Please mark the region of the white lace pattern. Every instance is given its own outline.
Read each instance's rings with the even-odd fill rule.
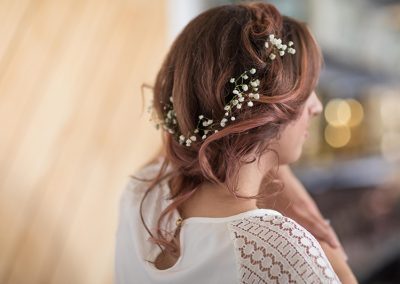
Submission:
[[[239,283],[340,283],[318,241],[305,229],[297,223],[288,217],[272,215],[266,215],[264,216],[254,216],[243,219],[230,222],[228,226],[234,243],[235,253],[237,257]]]

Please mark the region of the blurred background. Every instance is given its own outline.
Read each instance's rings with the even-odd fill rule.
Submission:
[[[145,107],[151,98],[151,89],[140,90],[143,83],[151,85],[172,40],[189,20],[205,9],[234,1],[188,0],[56,0],[0,0],[0,283],[112,283],[118,196],[132,173],[157,153],[160,146],[160,136],[146,114]],[[361,283],[400,283],[400,0],[281,0],[272,2],[285,14],[307,22],[324,51],[325,65],[317,92],[324,105],[324,113],[313,120],[312,129],[301,159],[292,167],[314,197],[324,215],[330,219],[349,256],[349,263]]]

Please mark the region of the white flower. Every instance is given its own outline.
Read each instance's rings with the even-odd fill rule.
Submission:
[[[293,45],[293,42],[291,41],[289,41],[288,44],[289,47]]]
[[[208,126],[208,125],[207,121],[203,121],[202,124],[204,126]]]
[[[248,90],[248,87],[245,83],[242,87],[243,90],[246,91]]]
[[[239,91],[235,89],[235,91],[234,89],[232,93],[235,94],[239,94]]]
[[[185,140],[185,138],[182,134],[181,136],[180,134],[179,139],[181,141]]]
[[[192,136],[191,135],[190,140],[195,141],[196,141],[196,136]]]
[[[243,76],[243,80],[244,78],[245,80],[249,78],[248,77],[246,74]]]
[[[275,59],[276,55],[271,53],[269,56],[270,59],[273,60]]]
[[[242,104],[239,104],[236,106],[238,110],[239,109],[242,107]]]
[[[238,100],[240,101],[238,102],[243,102],[244,100],[243,96],[242,98],[241,96]]]
[[[208,136],[204,135],[202,137],[203,140],[207,138],[206,137]]]
[[[276,45],[278,49],[281,49],[282,48],[282,44],[280,43],[279,43]]]
[[[250,107],[254,106],[253,105],[253,102],[251,101],[250,101],[246,104]]]
[[[268,42],[266,40],[265,44],[265,48],[268,48],[269,46]]]
[[[234,121],[235,119],[234,115],[233,117],[232,115],[231,120]]]
[[[204,130],[204,133],[207,134],[208,134],[209,130]]]
[[[278,45],[281,45],[282,44],[282,40],[281,39],[277,39],[277,41],[276,41]]]
[[[294,50],[296,49],[290,48],[288,49],[288,53],[295,54],[296,51]]]
[[[172,103],[173,101],[173,97],[171,96],[170,95],[169,99]]]
[[[281,50],[282,51],[279,51],[280,56],[282,56],[286,53],[285,52]]]
[[[192,141],[189,139],[187,139],[186,142],[186,144],[190,144]]]
[[[213,122],[214,121],[210,119],[209,121],[208,119],[208,125],[211,125]]]
[[[238,104],[238,99],[237,101],[236,99],[232,101],[233,106],[234,105]]]
[[[224,117],[221,121],[221,123],[223,123],[227,122],[227,119],[225,118]]]
[[[234,83],[235,82],[235,78],[231,78],[230,81],[230,83]]]
[[[227,112],[225,112],[225,116],[228,116],[230,114]]]
[[[253,88],[253,91],[258,91],[258,88]]]
[[[199,115],[199,119],[203,119],[205,117],[203,115]]]
[[[287,46],[288,45],[283,44],[285,45],[282,45],[282,50],[286,50]]]
[[[254,97],[257,101],[260,97],[260,96],[257,92],[255,95],[254,93]]]
[[[274,34],[270,34],[269,37],[269,38],[271,42],[274,38]]]
[[[198,133],[199,131],[200,130],[196,129],[195,128],[194,133]]]
[[[228,106],[227,104],[224,108],[224,110],[229,110],[230,108],[229,104]]]
[[[217,133],[218,131],[219,130],[215,130],[214,133]]]
[[[220,123],[221,127],[225,127],[225,123],[221,123],[223,122]]]
[[[257,73],[256,72],[256,70],[257,69],[254,68],[250,69],[250,73],[253,74]]]
[[[252,94],[251,92],[248,96],[251,98],[254,96],[253,92]]]

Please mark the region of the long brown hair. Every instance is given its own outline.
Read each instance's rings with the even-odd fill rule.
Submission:
[[[193,142],[190,148],[180,144],[167,132],[162,133],[165,155],[157,176],[149,180],[150,184],[141,202],[140,213],[143,224],[150,235],[150,240],[177,257],[180,253],[179,243],[173,238],[168,238],[172,233],[161,228],[163,218],[184,203],[198,188],[205,181],[217,184],[224,184],[232,194],[240,198],[264,198],[262,193],[255,196],[241,196],[236,193],[238,171],[244,163],[250,163],[256,160],[245,160],[251,152],[260,155],[268,151],[271,139],[278,137],[285,126],[290,122],[297,119],[305,102],[317,84],[323,60],[319,47],[306,24],[286,16],[282,16],[273,5],[259,2],[244,3],[219,6],[205,11],[189,22],[173,43],[157,75],[153,90],[154,109],[159,118],[164,119],[163,102],[169,102],[169,97],[173,96],[173,105],[181,133],[186,133],[196,128],[197,118],[201,114],[211,118],[222,118],[224,114],[224,107],[231,94],[229,79],[238,75],[251,68],[256,68],[260,84],[260,98],[253,107],[242,109],[235,114],[237,120],[202,141]],[[151,190],[158,190],[157,184],[166,178],[171,189],[170,204],[161,214],[153,234],[144,222],[142,209],[143,201]],[[269,34],[274,34],[284,42],[293,41],[296,52],[295,56],[278,56],[274,61],[268,60],[269,51],[263,46]],[[276,178],[261,186],[277,182]],[[266,172],[266,177],[277,177]],[[170,164],[172,171],[166,171]]]

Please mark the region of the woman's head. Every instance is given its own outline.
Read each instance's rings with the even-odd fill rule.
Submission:
[[[172,97],[179,133],[184,134],[192,132],[196,127],[200,113],[216,121],[224,118],[224,106],[232,95],[232,87],[229,81],[231,77],[236,77],[252,67],[256,68],[260,86],[258,91],[260,98],[252,108],[243,108],[234,112],[235,121],[229,124],[218,132],[208,136],[205,140],[200,139],[201,135],[188,147],[179,143],[171,133],[165,132],[167,156],[170,162],[189,176],[198,176],[216,182],[224,182],[230,167],[236,168],[243,159],[254,151],[259,155],[271,150],[271,142],[276,141],[282,132],[301,116],[305,103],[316,87],[322,62],[322,57],[318,46],[305,24],[288,17],[282,16],[276,8],[270,4],[253,2],[241,4],[220,6],[206,11],[195,18],[185,27],[174,42],[157,76],[154,88],[154,104],[158,117],[163,119],[166,115],[164,108],[166,102]],[[273,34],[284,42],[292,41],[296,50],[296,55],[279,57],[274,60],[269,60],[271,48],[265,48],[264,44],[269,34]],[[303,133],[293,141],[301,141]],[[288,153],[288,149],[283,149],[281,154]],[[288,157],[287,162],[293,162],[293,158]]]
[[[314,92],[319,76],[321,66],[323,62],[321,52],[314,38],[305,24],[289,17],[282,16],[274,6],[266,3],[252,2],[220,6],[206,11],[189,22],[173,43],[157,75],[154,87],[154,108],[158,117],[163,121],[167,115],[164,108],[171,96],[179,134],[188,134],[195,129],[201,114],[216,121],[222,120],[225,113],[224,106],[232,97],[232,85],[229,78],[238,78],[246,69],[255,68],[260,84],[258,90],[260,97],[253,106],[234,111],[235,121],[230,122],[222,129],[210,135],[204,140],[198,137],[189,147],[182,145],[170,132],[164,132],[165,151],[166,155],[163,167],[153,184],[160,179],[168,163],[172,164],[172,177],[169,181],[173,195],[174,202],[160,215],[159,226],[162,217],[185,201],[203,182],[224,183],[231,192],[235,194],[238,172],[242,165],[256,161],[266,153],[273,152],[277,154],[278,164],[294,162],[300,155],[305,131],[309,117],[321,111],[321,105]],[[273,60],[268,59],[273,47],[265,48],[265,42],[271,33],[284,42],[293,41],[296,53],[288,56],[278,56]],[[166,243],[154,237],[155,242],[166,245]],[[158,234],[162,240],[161,230]]]

